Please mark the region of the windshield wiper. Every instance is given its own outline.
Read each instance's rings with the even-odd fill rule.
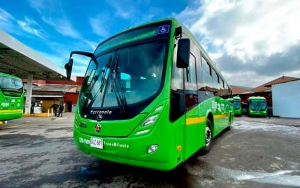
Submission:
[[[106,65],[104,70],[102,70],[102,78],[100,86],[100,90],[98,91],[102,92],[104,87],[105,82],[107,82],[108,78],[105,78],[105,77],[109,68],[110,71],[111,69],[112,56],[111,55]]]
[[[110,91],[115,93],[116,99],[117,99],[117,103],[120,109],[120,113],[126,113],[126,111],[125,107],[127,104],[125,97],[124,86],[123,88],[122,82],[120,78],[120,77],[121,76],[116,74],[121,74],[117,71],[118,67],[119,59],[119,55],[117,55],[116,60],[112,74],[112,78],[111,82]],[[121,89],[122,94],[123,96],[121,97],[120,93],[116,86],[115,81],[116,76],[118,79],[119,85]]]
[[[89,108],[91,105],[95,100],[99,93],[99,91],[101,92],[103,88],[103,86],[105,82],[105,76],[108,69],[109,67],[110,69],[110,65],[112,61],[112,56],[110,56],[106,64],[105,71],[104,69],[104,74],[102,76],[101,84],[99,89],[93,98],[90,97],[92,97],[91,95],[91,91],[94,87],[94,86],[98,79],[96,80],[94,80],[93,84],[92,84],[87,92],[86,91],[87,96],[84,95],[85,98],[82,110],[86,107],[89,100],[89,99],[91,100],[88,106]]]

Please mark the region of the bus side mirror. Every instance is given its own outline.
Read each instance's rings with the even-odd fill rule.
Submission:
[[[180,39],[178,43],[177,60],[176,66],[179,68],[187,68],[189,65],[190,49],[190,40],[188,39]]]
[[[72,70],[73,63],[73,59],[71,58],[70,58],[68,63],[66,63],[64,67],[66,70],[67,79],[70,79]]]

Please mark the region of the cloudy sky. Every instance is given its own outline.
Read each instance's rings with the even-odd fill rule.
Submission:
[[[111,36],[129,27],[167,17],[175,17],[184,23],[192,32],[207,51],[220,69],[230,84],[249,87],[256,87],[283,75],[287,76],[300,77],[300,0],[177,0],[170,4],[168,0],[90,0],[86,1],[78,0],[14,0],[12,1],[2,1],[0,7],[0,28],[61,67],[67,62],[70,51],[77,50],[93,52],[98,43]],[[81,59],[73,68],[77,75],[83,75],[87,64],[87,59]]]

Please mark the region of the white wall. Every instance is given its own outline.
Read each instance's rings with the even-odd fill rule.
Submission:
[[[72,104],[72,107],[71,112],[75,112],[76,110],[76,104]]]
[[[277,84],[272,86],[272,95],[273,111],[273,115],[276,116],[285,117],[296,118],[300,118],[300,80],[296,81],[295,81],[279,84]]]

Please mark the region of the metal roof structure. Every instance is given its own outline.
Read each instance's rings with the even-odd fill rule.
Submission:
[[[67,80],[66,71],[25,45],[8,34],[0,29],[0,72],[2,72],[15,75],[23,79],[27,79],[29,75],[33,75],[33,80]],[[70,78],[72,81],[76,81],[76,77],[73,76]]]

